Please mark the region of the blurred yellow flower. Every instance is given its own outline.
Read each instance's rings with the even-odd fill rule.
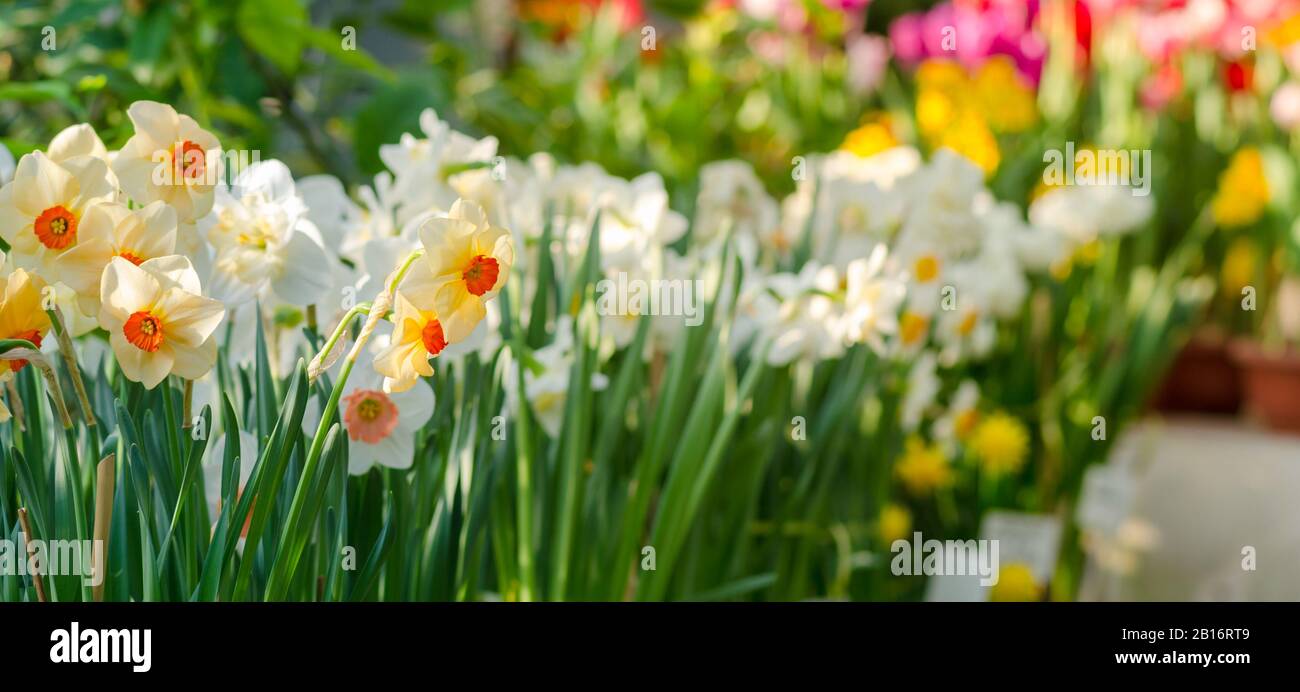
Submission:
[[[990,600],[996,602],[1029,602],[1041,600],[1042,594],[1042,588],[1037,582],[1028,566],[1022,563],[1013,563],[1002,567],[999,571],[999,579],[997,584],[993,586],[990,596]]]
[[[896,472],[900,480],[909,492],[915,495],[921,495],[950,483],[952,474],[947,458],[941,448],[936,444],[928,444],[918,436],[914,435],[906,439],[904,452],[896,466]]]
[[[985,62],[979,69],[975,77],[975,93],[978,100],[979,109],[994,131],[1004,133],[1024,132],[1037,122],[1036,94],[1031,86],[1025,82],[1012,61],[1007,56],[994,56]]]
[[[963,117],[942,133],[932,146],[949,148],[970,160],[980,167],[988,177],[1000,166],[1000,151],[995,137],[984,120],[979,117]]]
[[[1221,280],[1224,291],[1231,294],[1237,293],[1244,287],[1254,282],[1257,254],[1255,246],[1251,239],[1243,236],[1235,239],[1231,244],[1226,252],[1221,271]]]
[[[1219,186],[1212,201],[1212,212],[1214,220],[1221,226],[1244,226],[1256,222],[1263,214],[1270,197],[1261,154],[1256,148],[1247,147],[1236,152],[1219,179]]]
[[[918,130],[931,148],[947,147],[973,161],[989,175],[1000,165],[1000,152],[994,132],[1019,132],[1032,126],[1037,120],[1035,96],[1031,87],[1023,82],[1009,61],[995,59],[986,62],[973,79],[958,63],[944,60],[930,60],[923,63],[917,73],[916,117]]]
[[[1051,264],[1049,268],[1050,275],[1056,282],[1062,282],[1069,278],[1073,270],[1073,257],[1067,256]]]
[[[999,474],[1018,471],[1023,465],[1027,455],[1029,443],[1028,432],[1023,423],[1001,410],[990,415],[978,424],[970,440],[970,446],[984,469],[993,474]]]
[[[1286,47],[1300,41],[1300,13],[1296,13],[1266,31],[1264,35],[1265,42],[1276,47]]]
[[[923,90],[932,90],[950,92],[957,92],[968,85],[969,79],[963,67],[955,61],[940,59],[931,59],[923,62],[918,68],[916,74],[916,80],[919,88]]]
[[[839,149],[855,154],[860,157],[865,158],[897,146],[899,143],[892,130],[888,115],[878,114],[865,119],[862,125],[848,134]]]
[[[1083,266],[1089,266],[1095,263],[1100,258],[1103,246],[1100,238],[1095,238],[1078,246],[1075,250],[1071,259],[1073,262]]]
[[[978,117],[964,112],[958,96],[943,90],[922,87],[917,93],[916,104],[916,116],[918,129],[925,139],[932,140],[941,136],[955,122],[965,117]]]
[[[907,538],[912,529],[912,516],[906,508],[898,504],[892,503],[885,506],[881,511],[878,521],[878,531],[881,541],[886,545],[890,544],[895,540]]]

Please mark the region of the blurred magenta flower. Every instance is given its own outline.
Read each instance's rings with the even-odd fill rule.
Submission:
[[[864,9],[870,4],[871,0],[822,0],[822,3],[827,7],[845,12],[858,12]]]
[[[929,58],[947,58],[956,60],[968,68],[976,68],[993,55],[1005,55],[1013,61],[1018,71],[1033,84],[1038,84],[1046,51],[1046,40],[1036,29],[1034,21],[1038,14],[1039,0],[953,0],[935,6],[927,12],[910,13],[895,20],[889,31],[893,52],[901,62],[913,65]]]

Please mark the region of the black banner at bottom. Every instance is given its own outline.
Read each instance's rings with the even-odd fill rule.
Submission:
[[[191,679],[196,669],[254,670],[290,665],[295,677],[331,677],[356,665],[388,673],[422,673],[435,666],[488,662],[491,673],[562,678],[565,665],[653,665],[659,675],[667,667],[764,676],[774,668],[865,671],[874,665],[918,665],[975,680],[992,665],[1004,672],[1056,667],[1187,673],[1283,670],[1296,664],[1298,604],[869,604],[816,602],[776,604],[0,604],[0,652],[33,674],[90,676],[119,675]]]

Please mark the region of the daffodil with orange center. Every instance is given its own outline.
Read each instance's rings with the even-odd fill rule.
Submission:
[[[431,295],[411,294],[418,303],[412,301],[405,292],[399,290],[395,295],[394,326],[390,342],[374,358],[374,368],[385,377],[385,387],[388,391],[399,392],[409,390],[420,377],[428,377],[434,373],[430,360],[438,355],[449,344],[444,328],[432,306]]]
[[[106,164],[97,158],[86,155],[57,163],[39,151],[22,156],[17,166],[13,180],[0,189],[0,235],[11,248],[11,255],[16,265],[31,269],[46,269],[55,257],[75,246],[80,238],[95,231],[92,227],[108,222],[106,218],[96,220],[90,212],[96,207],[111,200],[114,194]]]
[[[120,257],[137,266],[147,260],[176,254],[177,218],[174,210],[161,202],[154,202],[142,208],[131,210],[124,206],[115,204],[98,206],[91,214],[109,216],[107,222],[93,224],[77,245],[60,255],[55,262],[55,276],[76,293],[79,308],[86,316],[97,316],[99,309],[101,277],[113,257]]]
[[[171,106],[151,101],[137,101],[126,111],[135,131],[113,160],[113,168],[124,191],[137,203],[146,204],[160,200],[175,208],[180,223],[191,223],[207,215],[213,205],[215,183],[219,178],[221,155],[220,143],[215,136],[203,129],[189,116],[177,113]]]
[[[10,274],[5,281],[3,301],[0,305],[0,339],[19,339],[28,341],[39,348],[50,329],[51,322],[42,305],[42,290],[45,285],[39,278],[19,268]],[[0,375],[21,370],[27,365],[27,360],[0,360]]]
[[[478,204],[464,200],[457,200],[447,217],[430,219],[420,229],[419,234],[433,278],[429,285],[432,295],[432,307],[439,317],[447,343],[463,340],[486,315],[486,302],[493,298],[505,283],[514,260],[514,249],[511,234],[507,230],[489,225],[484,210]]]
[[[216,360],[216,344],[212,336],[226,311],[220,302],[203,296],[197,274],[187,258],[173,255],[144,261],[138,265],[121,256],[112,258],[102,277],[99,316],[100,326],[106,330],[119,367],[128,379],[139,382],[151,389],[171,373],[187,379],[196,379],[209,372]]]

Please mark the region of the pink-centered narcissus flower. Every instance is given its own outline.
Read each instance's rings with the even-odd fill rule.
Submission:
[[[180,223],[191,223],[209,213],[213,204],[215,183],[220,179],[221,149],[216,137],[202,128],[189,116],[178,114],[171,106],[151,101],[139,101],[132,104],[127,113],[136,131],[114,158],[112,168],[125,192],[137,203],[146,204],[161,200],[175,209]]]
[[[399,469],[410,468],[415,460],[415,435],[432,418],[435,402],[433,389],[424,383],[401,392],[384,391],[383,375],[372,369],[359,369],[347,381],[339,403],[339,416],[349,441],[349,473],[356,475],[363,474],[376,465]],[[315,432],[319,416],[315,402],[310,402],[308,415],[304,419],[304,431]]]
[[[9,244],[14,265],[28,268],[44,268],[56,256],[74,246],[82,235],[88,232],[86,225],[95,223],[88,214],[94,207],[110,200],[115,192],[107,177],[108,168],[103,161],[92,156],[81,156],[56,163],[39,150],[21,157],[12,181],[0,189],[0,236]]]
[[[113,257],[102,276],[99,323],[109,334],[110,343],[119,366],[128,379],[138,382],[151,389],[171,373],[190,380],[207,374],[216,361],[216,345],[213,334],[225,315],[225,309],[220,302],[202,295],[198,276],[189,260],[179,254],[145,261],[138,266],[123,257]]]
[[[419,229],[419,236],[425,251],[425,259],[433,274],[428,287],[432,292],[432,307],[438,316],[447,342],[459,341],[466,337],[486,315],[485,303],[494,297],[505,283],[514,260],[514,248],[510,231],[489,225],[481,205],[461,199],[454,203],[448,216],[430,219]]]

